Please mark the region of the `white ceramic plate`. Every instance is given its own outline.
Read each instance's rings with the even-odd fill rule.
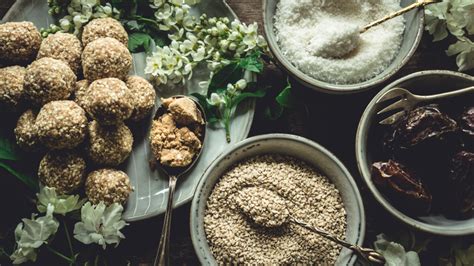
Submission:
[[[141,220],[164,213],[168,191],[168,178],[159,172],[151,171],[148,160],[152,159],[147,138],[151,117],[147,121],[131,126],[134,136],[134,148],[130,157],[121,168],[129,175],[134,189],[125,208],[124,219],[128,221]],[[181,178],[178,183],[174,203],[175,208],[191,200],[194,194],[197,185],[202,175],[211,163],[228,145],[225,139],[225,134],[223,129],[208,128],[206,142],[199,161],[188,175]],[[4,21],[21,21],[25,20],[32,21],[38,28],[46,27],[55,21],[48,14],[47,0],[18,0],[4,17]],[[231,124],[232,144],[246,138],[252,123],[255,107],[255,101],[247,101],[239,107]],[[210,16],[225,16],[231,19],[237,18],[235,14],[226,3],[221,0],[202,0],[200,4],[192,9],[192,13],[198,16],[204,10]],[[187,94],[195,92],[202,92],[198,85],[199,81],[206,80],[209,76],[208,71],[204,68],[196,70],[191,81],[187,83],[187,88],[179,88],[172,90],[158,87],[157,93],[159,97],[166,97],[176,94]],[[134,54],[134,67],[131,73],[144,76],[145,53]]]

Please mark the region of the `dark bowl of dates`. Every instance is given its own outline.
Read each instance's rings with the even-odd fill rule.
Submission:
[[[390,114],[382,117],[376,113],[394,101],[376,103],[383,94],[394,87],[401,87],[419,95],[432,95],[464,88],[474,85],[474,77],[456,72],[436,70],[414,73],[391,83],[377,94],[368,105],[361,118],[356,137],[356,154],[359,171],[375,199],[390,213],[403,222],[419,230],[434,234],[451,236],[474,234],[474,94],[464,94],[455,98],[446,99],[420,105],[407,112],[392,125],[379,125],[380,121]]]

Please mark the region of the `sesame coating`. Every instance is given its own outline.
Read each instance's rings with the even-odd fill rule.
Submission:
[[[75,91],[74,89],[73,99],[77,104],[83,108],[84,108],[84,101],[87,89],[88,88],[90,84],[88,80],[84,79],[84,80],[77,81],[75,85]]]
[[[25,67],[17,66],[9,66],[11,67],[0,68],[0,110],[11,111],[17,111],[23,98],[24,94],[23,84],[26,71]]]
[[[40,47],[37,57],[38,58],[48,57],[56,59],[61,60],[68,64],[72,70],[76,73],[79,71],[81,64],[82,45],[78,38],[74,35],[69,33],[56,32],[58,33],[48,35],[48,37],[43,40]]]
[[[27,99],[36,105],[43,105],[51,101],[67,99],[75,88],[76,76],[66,63],[60,60],[45,57],[37,60],[27,67],[24,82],[24,90]]]
[[[126,173],[118,170],[110,169],[100,169],[90,173],[87,178],[85,188],[86,194],[88,198],[93,204],[97,204],[102,201],[107,205],[114,203],[118,203],[123,204],[125,203],[131,191],[133,190],[130,184],[129,178]]]
[[[85,46],[91,42],[100,38],[109,37],[113,38],[119,41],[124,45],[128,45],[128,35],[126,31],[119,21],[112,18],[99,18],[93,20],[86,25],[83,30],[82,35],[82,42],[84,46]]]
[[[82,108],[73,101],[65,100],[61,101],[53,101],[43,106],[38,115],[36,121],[36,126],[38,130],[38,134],[41,142],[48,148],[53,149],[71,149],[82,143],[86,135],[87,119],[85,112]]]
[[[112,125],[120,123],[129,118],[133,110],[133,106],[132,95],[124,82],[116,78],[107,78],[98,80],[91,83],[86,92],[83,103],[86,111],[93,119],[104,125]]]
[[[130,91],[133,98],[134,108],[130,119],[134,121],[138,121],[144,118],[149,115],[152,111],[155,104],[156,98],[156,93],[152,85],[145,79],[141,77],[137,76],[129,76],[126,81],[126,84]]]
[[[17,62],[26,63],[32,61],[36,56],[42,40],[40,33],[32,22],[8,22],[0,25],[0,62]]]
[[[98,79],[114,77],[124,80],[128,74],[132,66],[132,57],[127,47],[115,39],[113,38],[107,37],[98,39],[88,44],[84,49],[82,56],[82,64],[84,75],[90,82]]]
[[[91,160],[95,163],[100,165],[117,166],[126,160],[129,156],[132,150],[133,142],[133,135],[129,128],[123,123],[117,125],[107,126],[102,126],[96,121],[91,121],[88,126],[88,132],[89,138],[87,142],[87,152]]]
[[[23,150],[28,151],[35,151],[39,150],[41,146],[39,141],[38,132],[35,124],[36,120],[37,113],[30,109],[28,109],[20,116],[15,127],[14,131],[16,142]]]
[[[60,194],[68,194],[73,192],[79,188],[83,184],[86,172],[86,163],[84,159],[74,151],[53,151],[46,154],[40,162],[38,174],[39,179],[43,185],[54,188]]]

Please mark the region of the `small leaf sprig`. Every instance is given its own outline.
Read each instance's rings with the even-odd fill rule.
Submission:
[[[474,43],[472,39],[474,35],[474,3],[469,0],[443,0],[442,2],[429,5],[425,7],[426,24],[425,28],[433,37],[433,41],[439,41],[445,39],[451,34],[457,39],[456,43],[450,45],[446,52],[448,56],[456,55],[456,62],[460,71],[466,71],[474,68]]]

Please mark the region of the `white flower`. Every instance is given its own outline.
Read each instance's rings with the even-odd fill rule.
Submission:
[[[71,28],[71,24],[70,20],[66,17],[63,18],[59,20],[60,26],[61,27],[63,31],[68,32],[69,32],[70,28]]]
[[[241,79],[237,81],[235,85],[236,89],[239,90],[244,90],[247,86],[247,81],[245,79]]]
[[[210,99],[207,99],[208,103],[213,106],[219,107],[226,104],[224,97],[216,93],[212,93]]]
[[[237,90],[236,86],[232,85],[233,84],[228,84],[227,87],[227,92],[231,95],[232,95],[236,94]]]
[[[86,244],[96,243],[100,245],[105,249],[107,244],[116,244],[116,247],[120,242],[120,240],[126,237],[119,231],[127,225],[128,225],[122,218],[123,207],[117,203],[107,206],[102,202],[97,205],[92,205],[89,201],[81,208],[81,221],[75,224],[74,229],[74,238],[83,243]]]

